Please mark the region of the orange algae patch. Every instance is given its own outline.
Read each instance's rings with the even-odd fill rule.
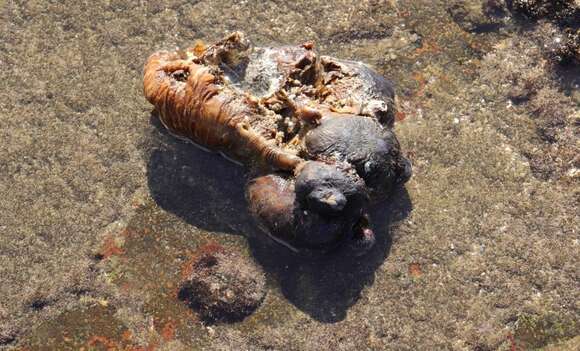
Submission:
[[[107,236],[104,241],[103,246],[100,253],[104,259],[106,259],[112,256],[118,256],[124,254],[124,250],[120,247],[119,247],[115,241],[115,238],[111,236]]]
[[[419,263],[411,263],[408,268],[408,271],[411,277],[416,278],[420,277],[423,273],[421,267]]]

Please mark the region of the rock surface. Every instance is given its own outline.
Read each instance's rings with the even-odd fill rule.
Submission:
[[[266,294],[264,272],[250,259],[220,245],[214,244],[207,244],[196,251],[192,260],[188,262],[184,268],[184,280],[181,284],[179,292],[179,298],[187,303],[194,309],[199,311],[204,321],[209,322],[227,322],[238,321],[249,315],[260,305]]]
[[[573,349],[578,343],[578,279],[580,231],[577,184],[580,171],[577,156],[578,75],[543,61],[542,45],[518,23],[501,31],[475,34],[458,26],[447,10],[448,1],[203,1],[0,1],[0,133],[0,297],[0,339],[5,349],[74,350],[96,348],[178,350],[353,350],[452,350]],[[151,110],[142,93],[141,68],[147,56],[155,50],[189,45],[197,39],[211,42],[234,30],[243,30],[262,46],[314,41],[322,52],[348,60],[362,60],[397,82],[401,106],[395,130],[404,149],[410,151],[415,176],[395,194],[397,201],[372,213],[380,239],[364,260],[326,258],[306,261],[261,240],[245,209],[243,170],[221,158],[176,141],[149,117]],[[257,311],[238,323],[209,326],[200,323],[197,314],[175,298],[182,277],[179,269],[198,248],[210,240],[232,247],[261,264],[269,280],[268,296]],[[512,97],[530,95],[519,104]],[[538,22],[522,19],[533,28]]]

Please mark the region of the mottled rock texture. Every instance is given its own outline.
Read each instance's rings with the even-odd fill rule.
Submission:
[[[580,229],[577,161],[566,156],[577,147],[577,107],[580,97],[573,73],[564,74],[546,60],[530,31],[472,33],[458,26],[448,11],[449,1],[190,1],[8,1],[0,1],[0,143],[0,339],[5,349],[70,350],[97,348],[179,350],[198,348],[213,350],[505,350],[539,348],[573,350],[578,343]],[[403,148],[411,153],[415,174],[389,207],[372,213],[383,236],[364,260],[328,258],[308,261],[261,241],[244,207],[244,170],[220,158],[176,141],[150,118],[150,107],[142,95],[141,68],[147,56],[155,50],[189,45],[198,38],[210,43],[233,30],[244,30],[258,45],[291,44],[313,39],[322,51],[336,57],[366,62],[397,83],[402,106],[395,129]],[[206,326],[177,296],[182,266],[199,247],[211,240],[236,247],[242,255],[254,258],[267,274],[267,297],[259,308],[240,323]],[[552,171],[539,173],[531,155],[548,156],[541,164]]]
[[[207,322],[229,322],[238,321],[249,315],[260,305],[265,295],[265,276],[263,271],[250,259],[234,251],[217,244],[207,244],[196,251],[191,259],[184,268],[184,279],[180,287],[179,298],[187,303],[195,310],[199,311],[203,319]]]

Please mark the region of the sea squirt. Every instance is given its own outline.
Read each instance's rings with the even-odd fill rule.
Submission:
[[[375,241],[368,214],[369,203],[390,193],[394,186],[404,183],[411,175],[411,164],[402,154],[393,130],[396,99],[393,84],[362,63],[340,60],[318,54],[310,42],[301,45],[263,48],[253,47],[242,33],[234,32],[213,45],[205,46],[200,44],[185,50],[155,52],[147,61],[144,70],[144,93],[149,102],[153,104],[161,121],[171,133],[247,166],[254,178],[247,183],[246,193],[250,211],[264,230],[274,239],[295,251],[329,252],[345,244],[357,249],[355,253],[365,253]]]

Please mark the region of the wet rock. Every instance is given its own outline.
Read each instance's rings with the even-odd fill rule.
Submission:
[[[573,0],[509,0],[505,2],[507,8],[515,18],[537,21],[538,28],[532,33],[532,37],[539,41],[544,49],[546,58],[552,62],[563,65],[572,64],[578,64],[580,61],[580,2]]]
[[[447,9],[450,15],[459,26],[466,31],[480,33],[494,31],[499,29],[508,15],[507,8],[502,0],[487,0],[485,1],[457,1],[450,4]]]
[[[450,15],[457,24],[466,31],[478,33],[495,31],[508,24],[508,19],[512,17],[527,20],[537,21],[541,24],[546,22],[558,25],[558,30],[552,29],[552,35],[544,43],[549,59],[558,63],[580,62],[580,7],[578,2],[573,0],[490,0],[477,1],[465,0],[458,0],[448,5],[447,10]]]
[[[488,54],[484,59],[480,73],[483,80],[491,84],[509,100],[509,105],[522,114],[529,117],[528,122],[532,128],[525,132],[521,121],[512,120],[508,123],[518,126],[522,153],[528,159],[531,172],[537,179],[546,180],[563,179],[572,167],[577,167],[579,162],[575,128],[578,114],[574,101],[564,93],[559,85],[565,77],[559,74],[555,63],[546,59],[547,43],[552,42],[561,30],[555,24],[543,23],[536,26],[533,31],[529,31],[526,39],[508,40],[498,46],[494,52]]]
[[[15,326],[7,323],[0,323],[0,348],[5,345],[8,345],[16,341],[17,336],[18,332]],[[6,318],[6,310],[0,305],[0,317]]]
[[[580,22],[580,7],[577,1],[573,0],[508,0],[507,3],[509,8],[513,12],[535,20],[544,19],[552,20],[565,25],[578,25]]]
[[[8,345],[12,343],[16,340],[16,332],[12,330],[0,330],[0,346]]]
[[[580,29],[575,30],[568,28],[553,36],[552,40],[548,41],[545,45],[548,58],[552,61],[562,65],[573,64],[580,64]]]
[[[550,64],[556,71],[561,68],[573,68],[580,63],[580,28],[563,28],[552,23],[544,22],[535,26],[533,31],[528,31],[529,36],[541,50],[542,55]],[[577,74],[571,73],[570,76],[577,76]]]
[[[517,319],[514,338],[518,345],[522,349],[530,350],[531,349],[561,350],[565,348],[555,348],[545,347],[555,342],[560,342],[572,338],[577,337],[577,322],[574,317],[566,314],[559,315],[554,313],[534,314],[522,313]]]
[[[184,278],[179,291],[178,297],[185,302],[193,309],[199,312],[203,320],[208,323],[223,322],[233,322],[242,320],[256,310],[263,300],[266,293],[265,286],[265,276],[263,272],[254,262],[234,251],[225,248],[218,244],[209,244],[198,249],[194,256],[186,265],[183,272]]]
[[[551,119],[547,120],[542,124],[537,127],[537,131],[538,135],[542,141],[552,144],[556,143],[558,140],[558,135],[562,129],[566,127],[566,122],[565,117],[558,114]]]

